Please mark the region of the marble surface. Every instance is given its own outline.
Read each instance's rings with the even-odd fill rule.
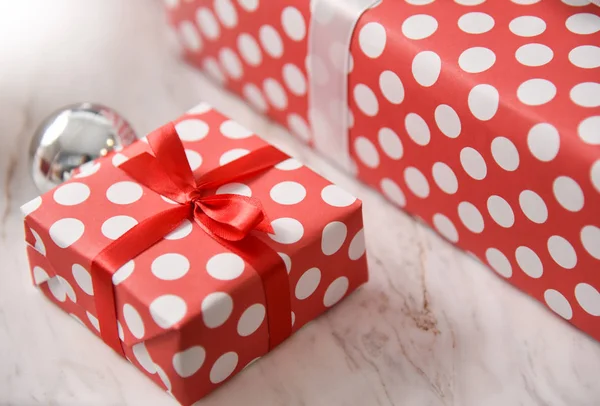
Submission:
[[[53,0],[0,1],[0,405],[175,405],[175,401],[36,291],[29,282],[19,205],[36,195],[26,164],[28,138],[45,115],[64,104],[86,100],[102,102],[122,112],[142,135],[204,99],[303,161],[363,199],[371,282],[202,401],[199,405],[489,405],[600,405],[600,345],[507,284],[480,263],[446,243],[434,233],[384,201],[379,195],[338,172],[291,138],[280,128],[255,115],[234,97],[223,92],[178,59],[178,48],[164,21],[159,0]]]

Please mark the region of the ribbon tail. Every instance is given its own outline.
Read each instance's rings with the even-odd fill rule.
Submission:
[[[237,241],[242,239],[255,229],[266,232],[272,232],[272,228],[263,208],[259,200],[255,198],[231,194],[223,194],[204,197],[197,201],[194,211],[194,215],[197,222],[204,227],[206,231],[226,240]]]
[[[114,288],[112,280],[112,276],[119,268],[161,240],[164,236],[178,227],[182,220],[189,216],[190,208],[186,204],[164,211],[141,222],[109,245],[93,259],[91,267],[96,311],[101,329],[101,338],[115,351],[124,356],[122,345],[118,335],[117,322],[117,313]]]
[[[265,233],[274,234],[275,232],[273,228],[269,219],[265,217],[264,217],[262,221],[258,224],[255,226],[255,230]]]

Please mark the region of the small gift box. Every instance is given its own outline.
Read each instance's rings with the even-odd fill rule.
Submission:
[[[600,339],[600,166],[600,7],[587,0],[291,0],[287,1],[197,0],[166,2],[169,16],[184,45],[186,59],[229,89],[243,96],[253,107],[289,128],[292,132],[378,190],[393,203],[419,217],[446,238],[493,268],[498,274],[595,338]]]
[[[34,282],[49,299],[105,341],[184,405],[192,404],[368,280],[360,201],[268,144],[238,124],[203,105],[115,155],[90,163],[70,180],[23,206],[27,250]]]

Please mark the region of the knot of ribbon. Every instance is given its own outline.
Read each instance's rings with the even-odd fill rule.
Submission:
[[[186,219],[191,219],[207,234],[227,249],[239,255],[254,268],[261,279],[265,295],[269,336],[269,348],[275,347],[291,334],[291,311],[287,271],[281,257],[252,232],[274,232],[267,215],[259,199],[235,194],[209,194],[220,186],[238,180],[257,175],[289,157],[270,145],[257,149],[244,156],[196,177],[189,165],[185,150],[172,123],[155,131],[146,138],[154,155],[144,151],[123,163],[118,167],[140,184],[176,203],[173,208],[160,211],[139,223],[110,244],[92,260],[91,272],[94,286],[97,315],[101,328],[101,338],[119,354],[124,355],[117,328],[117,314],[112,276],[117,269],[161,240],[166,235],[175,229]]]

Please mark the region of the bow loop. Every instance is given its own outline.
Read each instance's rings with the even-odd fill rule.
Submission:
[[[271,146],[262,147],[245,156],[206,173],[195,180],[186,157],[184,148],[176,132],[175,127],[172,123],[157,130],[148,136],[148,142],[155,156],[144,152],[121,164],[120,168],[134,179],[157,193],[184,205],[189,205],[195,220],[207,233],[229,241],[239,241],[249,234],[252,230],[273,233],[269,220],[259,200],[254,198],[230,194],[205,196],[205,191],[233,181],[252,176],[271,167],[287,158],[285,154]]]
[[[177,185],[183,190],[196,189],[196,184],[192,170],[189,165],[184,147],[178,135],[174,124],[170,123],[160,128],[147,136],[147,139],[150,146],[161,166],[168,175],[173,183]]]
[[[119,168],[125,172],[138,183],[142,184],[157,193],[181,204],[186,204],[189,200],[188,196],[196,190],[191,185],[185,186],[176,184],[162,166],[159,160],[147,152],[143,152],[119,165]]]
[[[291,334],[291,308],[289,294],[289,282],[285,266],[280,256],[259,238],[251,235],[252,231],[274,233],[273,229],[260,201],[255,198],[231,194],[209,195],[205,194],[224,184],[257,175],[290,157],[271,146],[261,147],[238,159],[205,173],[196,180],[188,162],[184,147],[172,123],[161,128],[148,136],[148,142],[154,155],[145,152],[131,158],[118,167],[125,172],[134,180],[161,195],[169,198],[180,204],[156,214],[140,223],[109,245],[93,259],[91,269],[99,322],[102,327],[101,334],[104,341],[120,354],[124,355],[121,341],[118,337],[114,290],[112,279],[113,273],[129,260],[163,239],[165,235],[174,230],[186,218],[191,217],[209,235],[227,249],[239,255],[251,265],[262,281],[268,311],[267,316],[269,328],[269,347],[273,348]]]

